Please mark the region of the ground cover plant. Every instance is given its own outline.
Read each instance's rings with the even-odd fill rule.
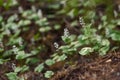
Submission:
[[[105,1],[99,0],[0,0],[0,80],[104,80],[119,80],[120,78],[120,47],[120,9],[119,4],[120,6],[120,0],[103,0]]]

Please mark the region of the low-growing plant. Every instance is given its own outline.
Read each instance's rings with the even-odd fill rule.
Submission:
[[[110,43],[110,39],[112,39],[112,41],[118,41],[119,43],[119,38],[120,36],[118,31],[114,29],[114,27],[110,28],[107,24],[105,25],[109,27],[105,27],[102,25],[103,30],[102,31],[99,35],[96,31],[99,31],[100,29],[99,27],[97,28],[92,27],[92,24],[85,24],[82,19],[82,21],[80,21],[80,23],[82,26],[81,32],[83,32],[78,36],[76,36],[72,34],[71,35],[69,31],[66,27],[64,30],[64,35],[61,37],[65,44],[66,45],[63,45],[59,47],[59,45],[55,42],[54,44],[57,49],[55,53],[51,56],[51,59],[48,59],[43,63],[37,66],[35,70],[37,72],[41,72],[43,71],[45,67],[44,65],[50,66],[56,63],[56,62],[65,61],[70,55],[74,55],[79,54],[82,56],[86,56],[92,54],[97,54],[101,56],[106,55],[106,54],[109,50],[111,45],[113,44]],[[114,32],[115,30],[115,33],[108,32],[106,31],[111,30]],[[44,74],[46,74],[45,76],[46,78],[51,78],[49,77],[48,77],[47,73]],[[112,24],[114,23],[111,23],[112,27],[113,26]],[[107,36],[109,35],[110,37]],[[117,39],[114,38],[116,37]],[[116,35],[116,31],[117,33]],[[115,27],[115,24],[114,25]]]
[[[46,0],[42,1],[32,0],[26,0],[28,1],[33,4],[33,3],[38,2],[37,4],[31,7],[31,9],[24,10],[20,5],[17,13],[10,15],[0,15],[0,65],[4,65],[4,63],[11,61],[13,59],[18,62],[16,63],[19,65],[12,65],[13,72],[7,72],[6,75],[7,76],[9,80],[25,80],[24,78],[18,77],[19,73],[23,73],[30,70],[31,65],[37,66],[34,68],[34,72],[40,73],[44,73],[44,77],[46,78],[50,78],[55,74],[51,67],[60,62],[70,63],[69,59],[74,58],[70,56],[81,55],[79,56],[97,55],[95,54],[102,56],[106,55],[110,50],[114,50],[119,48],[120,42],[120,33],[116,26],[120,24],[120,19],[116,18],[120,15],[113,9],[113,5],[112,1],[106,0],[107,1],[97,0]],[[46,49],[50,47],[52,42],[47,44],[48,43],[43,40],[47,40],[46,35],[51,38],[51,36],[56,37],[50,34],[49,36],[49,32],[53,34],[55,34],[49,31],[52,31],[57,32],[61,27],[61,23],[64,23],[66,21],[65,23],[69,24],[70,24],[69,27],[65,28],[64,31],[63,36],[61,36],[61,38],[64,44],[60,45],[56,42],[53,41],[54,46],[57,50],[51,55],[45,54],[48,50]],[[7,1],[0,0],[0,6],[1,6],[6,9],[10,9],[10,7],[15,6],[18,4],[17,0],[5,0]],[[39,5],[43,4],[42,7],[46,2],[49,5],[45,5],[45,11],[46,9],[50,10],[50,11],[50,15],[48,10],[47,12],[48,14],[43,15],[44,11],[44,9],[42,13],[42,9],[38,9]],[[80,34],[76,35],[71,33],[71,28],[75,29],[77,28]],[[107,5],[104,9],[102,13],[102,11],[98,12],[99,5],[103,4],[101,5]],[[79,15],[84,16],[84,20],[80,17],[79,21],[75,19],[79,16]],[[56,18],[64,18],[64,21],[58,19],[59,23],[55,23],[57,22]],[[47,55],[49,57],[42,59],[41,55],[45,55],[43,54]],[[67,18],[68,16],[70,19],[70,23],[69,23],[69,19],[67,23]],[[56,10],[56,12],[53,11],[51,10]],[[54,13],[52,15],[51,12]]]
[[[18,4],[17,0],[10,0],[4,1],[6,0],[0,0],[0,7],[4,7],[5,9],[9,9],[11,7],[18,5]]]

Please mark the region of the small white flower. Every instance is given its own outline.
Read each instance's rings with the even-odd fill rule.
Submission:
[[[3,42],[0,41],[0,47],[2,47],[3,49],[4,45],[3,47]]]
[[[13,51],[16,55],[19,49],[14,45],[13,47]]]
[[[23,43],[20,39],[19,41],[19,45],[22,46],[23,44]]]
[[[85,25],[84,21],[82,17],[79,17],[79,21],[80,25],[84,26]]]
[[[116,10],[114,10],[114,14],[115,18],[119,15],[118,14]]]
[[[8,36],[9,35],[11,34],[10,30],[6,29],[5,32]]]
[[[70,35],[69,31],[66,27],[64,30],[64,36],[67,37]]]
[[[38,13],[38,15],[41,19],[43,16],[42,11],[43,10],[39,9],[37,15]]]
[[[15,70],[16,66],[16,64],[12,63],[12,69]]]
[[[22,7],[20,7],[22,6],[18,7],[18,11],[21,13],[24,11]]]
[[[15,44],[14,46],[13,44],[13,48],[16,48]]]
[[[31,38],[31,42],[34,46],[35,43],[35,39],[33,38]]]
[[[33,12],[36,12],[36,8],[37,7],[33,6],[31,7]]]
[[[54,47],[57,48],[59,47],[59,44],[56,42],[54,42]]]
[[[120,11],[120,3],[118,6],[118,11]]]

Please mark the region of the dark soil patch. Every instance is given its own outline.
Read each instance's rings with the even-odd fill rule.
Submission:
[[[55,74],[53,78],[49,79],[52,80],[120,80],[120,52],[116,53],[110,53],[107,55],[103,57],[99,57],[99,59],[97,56],[95,60],[91,60],[87,61],[89,60],[85,57],[82,57],[84,58],[79,60],[81,61],[76,64],[71,66],[70,65],[67,69],[63,69],[59,71]]]
[[[93,58],[93,56],[85,57],[87,56],[81,56],[78,61],[73,64],[74,65],[65,66],[57,71],[54,76],[50,79],[46,79],[44,78],[44,74],[40,73],[36,73],[32,71],[29,71],[25,73],[21,74],[18,75],[21,76],[27,76],[27,79],[25,80],[120,80],[120,52],[112,52],[114,53],[109,53],[109,54],[103,57],[97,57]],[[12,65],[7,63],[1,66],[0,67],[0,80],[8,80],[5,75],[4,73],[9,71],[8,70],[12,71],[10,70],[12,70],[9,66],[10,65]],[[8,66],[6,66],[7,64]]]

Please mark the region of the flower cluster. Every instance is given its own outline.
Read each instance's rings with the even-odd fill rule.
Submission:
[[[82,17],[79,17],[79,21],[80,25],[84,26],[85,25],[84,21]]]
[[[64,30],[64,36],[67,37],[70,35],[69,31],[66,27]]]
[[[59,44],[56,42],[54,42],[54,47],[57,48],[59,47]]]

